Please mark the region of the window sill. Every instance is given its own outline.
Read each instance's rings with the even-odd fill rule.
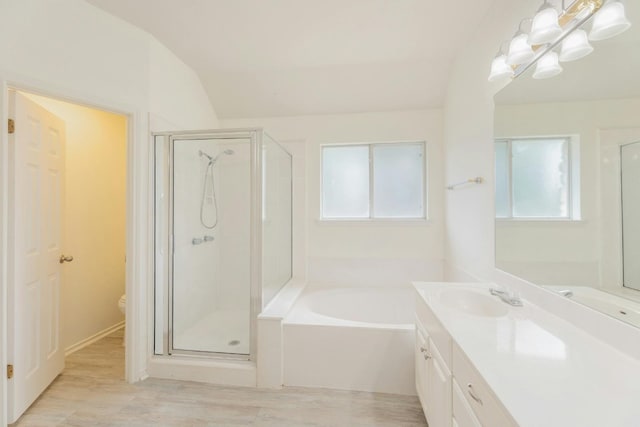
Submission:
[[[525,224],[530,225],[575,225],[581,225],[587,222],[583,219],[559,218],[495,218],[496,224],[505,225]]]
[[[326,219],[320,218],[315,220],[316,223],[321,226],[397,226],[427,226],[432,224],[432,220],[427,218],[404,219],[400,218],[396,219],[385,219],[381,218],[367,219]]]

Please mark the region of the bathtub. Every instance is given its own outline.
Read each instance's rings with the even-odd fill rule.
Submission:
[[[283,321],[283,383],[288,386],[317,387],[415,395],[413,351],[414,343],[414,302],[410,286],[386,287],[345,287],[308,285]]]

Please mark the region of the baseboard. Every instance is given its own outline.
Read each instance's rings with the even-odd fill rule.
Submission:
[[[126,325],[124,320],[112,326],[105,329],[70,346],[65,349],[65,356],[68,356],[73,353],[101,339],[122,328]]]

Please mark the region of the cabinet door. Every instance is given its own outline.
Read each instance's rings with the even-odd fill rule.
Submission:
[[[419,328],[416,328],[415,361],[415,372],[416,390],[423,408],[426,406],[427,383],[428,375],[428,343],[426,338]]]
[[[431,427],[450,427],[452,424],[452,377],[438,350],[433,343],[429,339],[429,348],[427,390],[426,406],[427,416],[427,421]]]
[[[453,380],[452,386],[453,390],[453,415],[456,422],[454,425],[461,427],[482,427],[474,414],[456,380]]]

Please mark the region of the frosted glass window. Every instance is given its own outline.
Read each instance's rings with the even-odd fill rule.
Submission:
[[[518,139],[497,141],[495,146],[496,166],[496,217],[531,218],[568,218],[570,214],[570,183],[569,175],[570,169],[569,138],[539,138],[537,139]]]
[[[373,146],[374,198],[374,216],[378,218],[418,218],[424,216],[424,183],[423,170],[424,160],[423,156],[424,144],[386,144]]]
[[[498,141],[495,146],[495,166],[496,170],[495,191],[496,217],[503,218],[511,216],[509,211],[510,207],[509,162],[509,143],[502,141]]]
[[[323,147],[322,152],[322,213],[324,218],[369,218],[369,146],[363,145],[361,146],[345,146]]]
[[[322,148],[322,217],[328,219],[425,218],[425,143],[419,143],[397,143],[326,146]]]

